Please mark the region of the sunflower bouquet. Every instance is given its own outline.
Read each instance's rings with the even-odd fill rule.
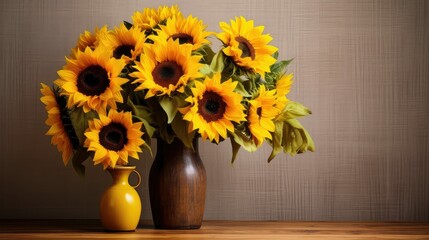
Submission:
[[[130,157],[137,159],[144,148],[150,151],[151,138],[161,138],[167,142],[172,142],[174,138],[180,139],[186,147],[192,148],[193,139],[198,137],[217,144],[229,138],[232,146],[232,162],[241,147],[250,152],[257,150],[265,141],[272,146],[272,154],[267,158],[269,162],[281,151],[294,155],[314,148],[313,140],[296,118],[312,113],[305,106],[287,99],[292,83],[293,75],[286,73],[286,67],[291,61],[278,60],[277,48],[269,44],[273,38],[263,32],[264,26],[255,26],[253,21],[238,17],[228,23],[220,22],[220,33],[208,32],[202,21],[192,16],[184,17],[177,6],[162,6],[156,9],[147,8],[132,15],[132,23],[125,21],[113,29],[109,29],[105,26],[81,33],[76,46],[72,50],[52,87],[42,84],[42,101],[48,114],[46,124],[50,127],[46,134],[52,136],[51,142],[62,152],[62,158],[65,165],[71,160],[76,171],[84,173],[83,161],[91,157],[94,164],[102,164],[104,168],[127,164]],[[213,50],[209,37],[215,37],[223,44],[218,51]]]

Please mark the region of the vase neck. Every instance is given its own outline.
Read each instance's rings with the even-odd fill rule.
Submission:
[[[128,185],[129,185],[128,179],[131,173],[136,167],[134,166],[117,166],[114,168],[110,168],[108,169],[111,175],[113,180],[113,184]]]
[[[176,161],[181,159],[186,160],[195,160],[200,159],[198,149],[198,138],[193,138],[193,149],[186,147],[180,139],[176,138],[170,143],[168,143],[162,139],[158,138],[157,141],[157,148],[155,160],[161,160],[165,162],[169,162]]]
[[[183,151],[199,152],[198,151],[198,138],[194,137],[192,141],[193,145],[193,149],[191,148],[186,147],[182,141],[179,138],[175,137],[171,143],[166,142],[166,141],[161,138],[157,138],[157,152],[162,151],[170,151],[173,149],[183,149]]]

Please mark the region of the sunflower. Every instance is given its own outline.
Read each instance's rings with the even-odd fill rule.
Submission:
[[[95,165],[102,163],[105,170],[108,166],[113,167],[117,164],[123,165],[128,163],[128,155],[138,160],[138,152],[142,152],[140,146],[145,143],[142,139],[143,132],[141,132],[142,122],[132,123],[132,112],[118,112],[111,108],[107,116],[102,114],[99,115],[99,119],[89,120],[89,127],[85,132],[86,139],[84,145],[90,151],[95,152],[93,160]]]
[[[46,105],[45,108],[48,114],[48,117],[45,122],[50,128],[46,134],[52,136],[51,143],[57,146],[58,151],[62,153],[62,159],[65,166],[69,162],[73,155],[73,151],[79,147],[79,141],[77,137],[74,129],[71,123],[70,117],[66,108],[66,102],[64,97],[60,96],[57,91],[53,92],[48,86],[42,83],[41,85],[42,87],[40,90],[43,96],[39,99]]]
[[[114,58],[119,59],[123,58],[127,63],[133,61],[140,55],[142,51],[143,45],[146,39],[144,34],[139,27],[132,27],[129,29],[123,24],[119,25],[121,26],[115,28],[110,34],[106,34],[100,38],[101,45],[107,49],[107,51],[111,52]]]
[[[215,73],[212,78],[206,77],[203,83],[199,81],[195,81],[195,87],[191,89],[193,96],[188,97],[186,101],[192,104],[188,107],[179,109],[183,115],[183,119],[189,122],[189,132],[193,131],[197,129],[204,140],[208,138],[212,141],[214,140],[219,144],[219,136],[226,140],[227,136],[227,131],[233,132],[234,130],[233,122],[239,123],[241,121],[245,121],[244,107],[241,105],[242,96],[234,91],[238,82],[234,82],[230,79],[222,83],[220,73]]]
[[[287,75],[283,75],[276,83],[276,88],[277,102],[276,107],[281,111],[284,109],[288,101],[289,101],[286,96],[290,91],[293,81],[292,82],[293,74],[289,74]]]
[[[277,102],[276,97],[276,90],[271,90],[267,91],[264,85],[260,85],[258,95],[255,99],[249,101],[249,109],[247,121],[250,132],[251,132],[252,138],[258,148],[262,144],[265,138],[272,139],[270,132],[272,132],[275,130],[275,126],[273,120],[280,112],[276,105]]]
[[[167,39],[171,38],[174,40],[179,39],[179,44],[193,44],[193,50],[199,49],[202,45],[206,44],[210,44],[210,40],[209,42],[206,38],[214,33],[205,31],[206,26],[203,24],[202,20],[199,20],[191,15],[186,18],[180,17],[175,17],[168,19],[165,26],[161,25],[159,30],[157,30],[157,37],[155,34],[153,38],[162,38]]]
[[[222,41],[225,46],[222,51],[226,55],[230,57],[236,65],[246,70],[257,73],[264,77],[265,73],[270,71],[270,66],[276,62],[276,59],[270,56],[278,50],[277,48],[267,44],[273,39],[267,34],[262,34],[264,27],[260,26],[254,27],[253,20],[248,21],[243,17],[236,17],[235,21],[231,20],[231,26],[224,22],[220,22],[220,28],[224,31],[216,35]]]
[[[99,44],[99,39],[103,36],[108,33],[107,26],[105,25],[100,29],[97,27],[95,28],[93,33],[86,31],[84,33],[80,34],[76,47],[72,49],[72,52],[71,57],[74,58],[76,57],[76,54],[78,50],[83,51],[88,47],[92,48],[90,49],[95,49]]]
[[[124,78],[118,77],[125,65],[125,60],[110,58],[109,53],[100,48],[96,48],[93,52],[90,48],[86,48],[84,52],[78,51],[75,59],[66,59],[67,63],[57,74],[61,77],[54,82],[63,89],[62,94],[68,96],[67,108],[71,108],[75,105],[79,107],[83,106],[84,112],[89,112],[91,109],[105,115],[107,105],[116,109],[116,102],[123,102],[121,91],[121,85],[129,81]]]
[[[135,12],[132,17],[133,25],[139,27],[145,31],[149,31],[155,28],[159,25],[165,24],[166,20],[173,17],[183,17],[177,5],[170,6],[172,7],[165,6],[161,6],[157,9],[151,8],[146,8],[141,12]]]
[[[169,39],[168,41],[158,41],[151,45],[145,46],[143,50],[144,53],[134,67],[137,70],[129,75],[137,79],[132,83],[140,83],[140,85],[135,89],[136,91],[146,89],[148,90],[145,98],[149,98],[155,95],[161,96],[166,94],[170,95],[175,91],[182,92],[189,79],[201,77],[199,70],[203,65],[199,62],[202,56],[192,55],[192,46],[187,44],[185,45],[180,45],[178,40]]]

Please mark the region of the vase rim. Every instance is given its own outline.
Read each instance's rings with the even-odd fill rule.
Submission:
[[[116,166],[112,168],[113,167],[108,167],[108,169],[117,170],[132,170],[136,169],[136,166],[134,165],[116,165]]]

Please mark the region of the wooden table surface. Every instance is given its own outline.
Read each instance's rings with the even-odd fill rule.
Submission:
[[[328,239],[332,240],[341,239],[429,239],[429,222],[421,223],[363,222],[289,222],[255,221],[205,221],[201,229],[197,230],[158,230],[154,229],[149,221],[140,222],[138,229],[134,232],[115,233],[109,232],[105,232],[102,228],[98,220],[0,220],[0,239],[114,239],[268,239],[272,240],[281,239]]]

